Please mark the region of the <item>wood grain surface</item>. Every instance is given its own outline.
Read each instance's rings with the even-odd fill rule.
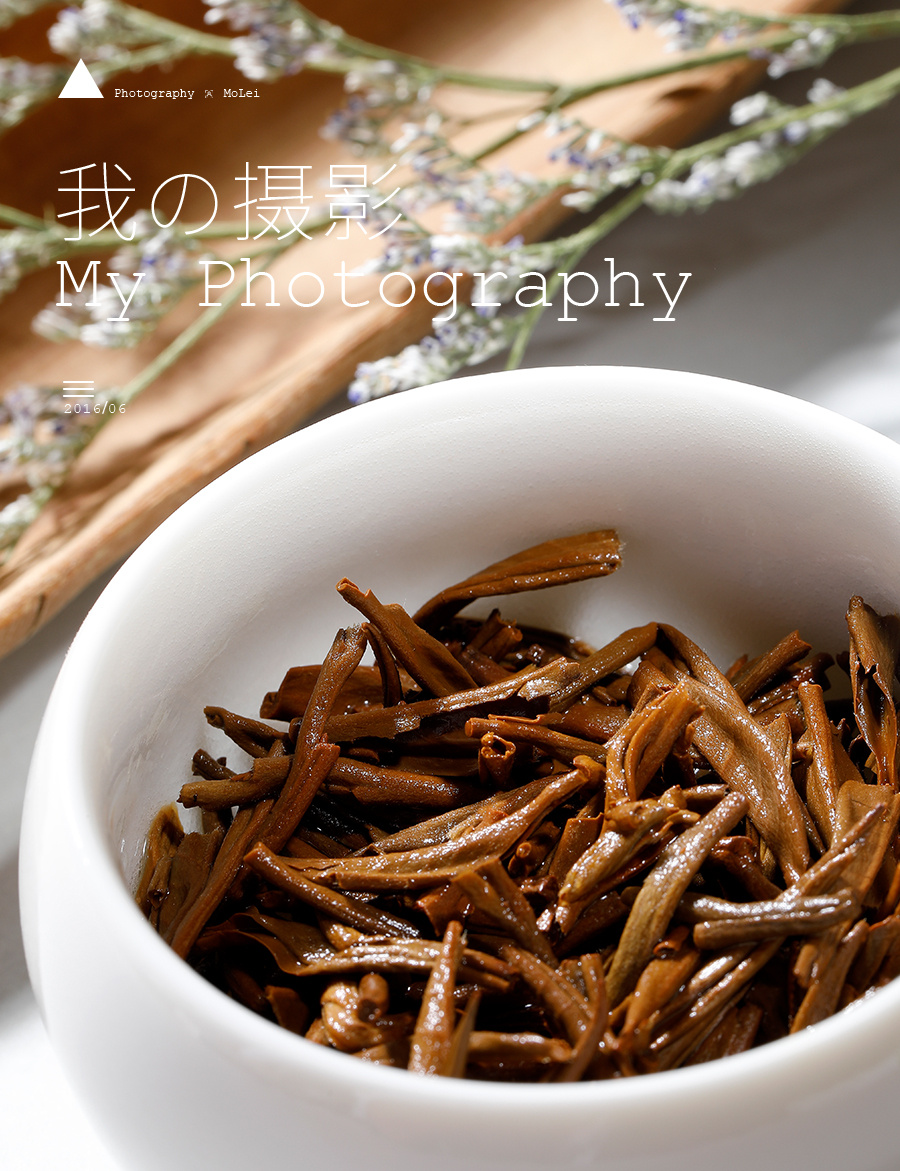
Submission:
[[[173,368],[109,425],[80,457],[70,478],[0,571],[0,656],[23,642],[101,572],[129,552],[180,504],[230,466],[300,425],[344,390],[358,362],[391,353],[428,332],[432,307],[419,298],[404,309],[391,309],[374,296],[367,308],[345,308],[331,283],[321,305],[301,310],[284,295],[287,279],[299,270],[332,275],[344,260],[349,271],[373,249],[362,232],[340,241],[334,233],[294,249],[269,268],[281,288],[280,306],[236,306]],[[342,97],[339,79],[309,72],[269,85],[246,82],[228,61],[209,58],[182,62],[109,83],[104,102],[52,102],[0,140],[0,201],[37,215],[62,210],[59,171],[102,161],[123,166],[132,178],[136,210],[168,176],[192,171],[209,179],[221,194],[220,215],[235,219],[243,167],[305,165],[318,177],[348,157],[317,132]],[[661,40],[650,31],[631,32],[613,8],[596,0],[457,0],[451,5],[423,5],[412,0],[320,0],[316,12],[363,38],[465,69],[577,82],[652,64],[665,56]],[[165,320],[155,336],[131,351],[106,351],[46,342],[32,334],[30,320],[59,293],[56,265],[51,272],[33,275],[4,303],[0,321],[0,393],[22,382],[56,386],[64,379],[92,379],[98,387],[122,385],[167,345],[199,311],[193,295]],[[596,96],[575,109],[587,122],[647,144],[680,145],[724,112],[758,75],[758,66],[730,63],[642,83]],[[3,54],[47,60],[46,14],[39,14],[4,33]],[[501,163],[536,175],[549,172],[547,138],[537,131],[503,152]],[[567,211],[554,198],[531,207],[514,225],[529,238],[539,238],[561,223]],[[115,100],[113,89],[133,87],[195,89],[199,98],[189,102]],[[522,101],[449,90],[445,103],[476,114]],[[200,3],[163,0],[142,5],[184,22],[202,20]],[[259,98],[198,100],[203,91],[242,86],[259,90]],[[764,4],[765,10],[800,11],[814,6],[792,0],[792,5]]]

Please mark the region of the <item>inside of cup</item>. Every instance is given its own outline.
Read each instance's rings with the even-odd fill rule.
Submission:
[[[610,577],[499,600],[503,614],[579,636],[598,647],[627,628],[655,619],[679,626],[724,668],[742,653],[757,654],[794,627],[817,649],[841,651],[848,643],[843,613],[855,592],[883,611],[900,607],[900,463],[888,441],[802,402],[700,376],[625,369],[566,369],[474,377],[356,408],[280,442],[222,477],[162,525],[120,572],[84,627],[90,651],[77,725],[90,806],[128,883],[135,884],[149,821],[189,777],[191,755],[201,747],[239,767],[236,750],[204,721],[203,706],[220,705],[251,716],[290,666],[320,662],[336,631],[359,617],[333,589],[343,576],[412,611],[437,590],[515,551],[555,536],[615,527],[623,542],[623,566]]]

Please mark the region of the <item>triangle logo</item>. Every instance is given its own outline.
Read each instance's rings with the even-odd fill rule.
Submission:
[[[59,95],[59,98],[102,98],[103,95],[93,78],[83,60],[80,59]]]

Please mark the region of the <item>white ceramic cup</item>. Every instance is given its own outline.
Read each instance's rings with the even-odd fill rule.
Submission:
[[[658,618],[680,626],[724,665],[742,652],[756,653],[795,626],[819,649],[845,647],[844,610],[855,592],[883,611],[900,609],[900,449],[886,439],[801,401],[703,376],[626,368],[563,368],[471,377],[358,407],[275,444],[217,480],[161,525],[124,566],[90,613],[65,662],[42,725],[30,779],[22,841],[22,909],[29,969],[53,1043],[109,1147],[129,1170],[278,1171],[544,1171],[554,1167],[625,1171],[758,1171],[759,1167],[870,1171],[896,1167],[894,1105],[900,1096],[900,986],[893,986],[802,1034],[720,1062],[641,1078],[573,1085],[507,1085],[425,1078],[371,1065],[296,1038],[225,997],[173,954],[143,919],[132,899],[143,839],[154,811],[177,795],[195,748],[223,749],[201,714],[206,703],[252,712],[290,665],[320,661],[338,627],[354,619],[332,587],[344,574],[388,600],[414,608],[438,589],[513,551],[553,536],[616,526],[624,542],[624,566],[612,577],[509,599],[509,615],[564,629],[599,645],[626,627]]]

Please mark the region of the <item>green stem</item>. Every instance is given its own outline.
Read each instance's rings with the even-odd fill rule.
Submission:
[[[560,268],[547,283],[547,296],[527,311],[510,350],[507,368],[512,369],[520,364],[531,337],[546,307],[544,301],[551,302],[562,281],[569,273],[570,267],[581,259],[592,247],[632,214],[643,204],[648,188],[639,184],[613,206],[588,225],[568,238],[568,246],[561,255],[558,264]]]
[[[520,93],[551,93],[558,88],[558,83],[547,80],[508,77],[479,73],[431,64],[427,60],[386,49],[376,50],[372,45],[372,51],[358,57],[336,58],[310,62],[304,67],[311,70],[337,74],[346,74],[359,68],[360,60],[390,60],[410,71],[420,71],[426,75],[431,85],[446,84],[503,92]]]
[[[698,68],[739,59],[755,52],[769,52],[784,48],[797,39],[796,29],[789,28],[710,52],[684,55],[676,61],[669,60],[650,67],[621,73],[572,87],[544,79],[502,77],[435,65],[422,57],[389,50],[342,32],[296,3],[297,13],[322,41],[351,56],[309,61],[304,67],[322,72],[347,73],[359,66],[359,59],[389,60],[405,68],[426,74],[431,82],[518,93],[543,93],[549,95],[542,108],[545,113],[558,110],[601,92]],[[192,52],[235,57],[233,38],[209,34],[114,0],[117,12],[135,28],[164,39],[162,43],[122,53],[113,58],[91,64],[99,81],[105,82],[122,72],[171,61]],[[778,14],[767,17],[747,13],[747,18],[758,26],[765,19],[777,25],[789,21],[826,25],[835,29],[846,43],[866,41],[900,35],[900,12],[884,12],[854,16],[819,14],[814,16]],[[513,127],[472,156],[472,162],[477,162],[517,140],[525,132]],[[735,10],[735,17],[745,15]]]
[[[140,8],[110,0],[110,6],[135,29],[147,32],[149,40],[159,38],[166,42],[183,42],[200,54],[227,56],[234,56],[233,38],[209,33],[170,20]]]
[[[855,117],[884,104],[900,93],[900,67],[822,102],[791,108],[695,145],[674,152],[650,182],[640,182],[615,205],[566,241],[567,246],[560,254],[558,261],[559,271],[547,282],[547,296],[525,313],[510,350],[507,368],[515,368],[520,364],[531,337],[546,307],[544,301],[551,302],[562,281],[569,271],[593,246],[642,206],[650,190],[662,180],[674,178],[704,158],[719,156],[738,143],[783,130],[788,124],[801,121],[813,114],[829,111],[850,110]]]
[[[123,51],[112,57],[91,61],[90,70],[98,85],[103,85],[118,75],[127,72],[135,72],[151,66],[168,64],[187,56],[191,50],[189,46],[174,46],[169,43],[150,45],[140,49]]]
[[[889,101],[900,93],[900,67],[818,103],[810,103],[801,107],[791,107],[768,117],[702,142],[679,150],[673,153],[664,173],[664,177],[673,177],[702,159],[723,154],[730,147],[744,141],[759,138],[768,133],[781,131],[789,124],[802,121],[816,113],[847,110],[855,118]]]
[[[636,71],[570,88],[554,81],[497,76],[439,66],[422,58],[389,50],[343,33],[335,43],[343,50],[368,58],[390,60],[413,69],[429,71],[438,81],[466,86],[516,92],[546,92],[551,94],[555,109],[557,97],[564,106],[608,89],[707,64],[714,64],[745,56],[748,51],[783,48],[797,40],[797,31],[789,29],[746,41],[743,45],[691,56],[674,67],[670,61],[652,69]],[[744,16],[758,27],[808,23],[831,26],[850,43],[900,35],[900,12],[894,11],[848,16],[841,14],[819,14],[808,17],[804,14],[775,14],[763,16],[735,11],[736,18]],[[309,68],[321,68],[345,73],[354,64],[310,62]],[[311,25],[321,31],[328,27],[300,4],[298,8]]]
[[[10,206],[0,204],[0,222],[5,222],[13,225],[38,231],[43,231],[47,229],[47,224],[39,218],[30,215]]]
[[[149,365],[123,387],[114,400],[119,405],[124,406],[132,401],[172,366],[217,323],[239,298],[244,289],[239,286],[228,293],[220,304],[210,308],[181,332]],[[44,508],[62,484],[62,479],[59,484],[42,486],[29,494],[40,510]],[[118,412],[104,413],[98,417],[97,424],[84,437],[84,441],[79,450],[83,450]],[[263,265],[270,263],[290,247],[287,243],[268,249],[263,258]],[[2,548],[0,562],[7,557],[20,534]]]
[[[605,91],[746,57],[755,51],[767,52],[785,48],[797,39],[797,32],[785,31],[743,42],[739,45],[708,52],[686,55],[675,61],[667,61],[651,67],[621,73],[573,87],[559,87],[538,112],[549,114]],[[900,12],[876,14],[880,20],[852,27],[856,30],[847,40],[857,43],[900,35]],[[474,164],[511,144],[528,131],[512,127],[470,157]],[[862,17],[842,17],[845,22],[858,20],[862,22]]]
[[[227,293],[219,304],[209,308],[189,325],[134,378],[120,392],[119,401],[125,405],[141,393],[175,363],[209,331],[227,312],[244,292],[244,287],[240,285]],[[267,250],[262,256],[262,263],[256,271],[260,270],[293,245],[285,243]]]
[[[333,34],[334,27],[318,18],[298,2],[295,6],[299,13],[324,41],[330,41],[343,51],[361,58],[373,60],[389,60],[412,71],[426,72],[439,82],[464,86],[514,92],[551,92],[557,88],[558,83],[552,81],[498,76],[436,65],[425,58],[388,49],[340,31],[338,37]],[[323,62],[309,62],[309,68],[346,72],[358,66],[358,62],[340,63]]]
[[[40,228],[34,228],[35,232],[45,235],[48,248],[58,246],[59,251],[54,251],[54,256],[92,250],[105,251],[122,247],[134,243],[122,237],[112,229],[104,229],[92,234],[83,235],[80,239],[63,237],[62,233],[72,228],[54,223],[50,224],[42,223]],[[214,240],[237,237],[243,234],[245,227],[243,222],[226,222],[215,224],[189,236],[190,229],[200,226],[188,224],[177,227],[178,238],[202,240]],[[4,212],[0,209],[0,219]],[[23,226],[32,227],[31,223]]]
[[[830,27],[843,35],[855,36],[859,33],[868,36],[885,36],[896,35],[898,24],[900,20],[900,12],[892,9],[879,12],[847,15],[843,13],[807,13],[779,14],[771,13],[747,14],[747,18],[765,25],[791,24],[825,27]],[[746,14],[737,13],[740,17]]]
[[[746,57],[757,53],[761,54],[787,47],[798,39],[795,32],[787,31],[754,38],[741,43],[706,52],[682,55],[677,61],[663,61],[656,65],[615,75],[570,88],[562,97],[556,108],[561,108],[608,90],[702,67],[724,63]]]
[[[754,51],[772,51],[787,47],[797,39],[797,29],[788,27],[772,33],[713,51],[686,55],[676,62],[668,61],[652,67],[620,74],[575,86],[566,86],[554,80],[500,76],[436,65],[424,58],[384,48],[339,31],[297,3],[298,14],[323,41],[331,43],[349,57],[308,61],[304,68],[333,73],[347,73],[359,66],[358,57],[370,60],[389,60],[409,70],[427,73],[433,82],[511,92],[534,92],[550,94],[549,108],[558,109],[605,90],[703,66],[721,63],[743,57]],[[900,35],[900,12],[892,11],[851,16],[828,14],[773,14],[763,16],[734,10],[736,19],[744,16],[756,26],[796,24],[814,24],[833,28],[849,44]],[[232,39],[208,34],[124,4],[116,4],[117,8],[135,25],[171,41],[181,41],[202,53],[235,56]]]
[[[87,251],[107,251],[132,244],[112,229],[106,229],[78,238],[66,238],[63,233],[71,228],[55,221],[47,222],[8,206],[0,204],[0,222],[6,222],[29,231],[41,239],[35,242],[46,251],[46,260],[56,260]],[[244,221],[223,221],[201,229],[198,224],[177,225],[177,239],[210,241],[228,239],[241,244],[248,243],[243,238],[246,226]],[[302,225],[306,234],[317,234],[336,222],[332,218],[325,216]],[[296,246],[303,238],[289,242]],[[0,241],[6,231],[0,228]]]
[[[299,16],[313,29],[322,42],[333,44],[346,57],[308,61],[304,68],[327,73],[346,73],[359,67],[360,60],[389,60],[406,69],[427,73],[434,81],[472,87],[524,92],[550,92],[556,88],[556,82],[530,79],[500,77],[436,65],[424,58],[387,49],[342,32],[331,34],[335,27],[319,19],[298,3],[296,7]],[[233,39],[203,32],[123,3],[116,3],[115,8],[131,26],[167,43],[179,43],[199,53],[234,57]]]

